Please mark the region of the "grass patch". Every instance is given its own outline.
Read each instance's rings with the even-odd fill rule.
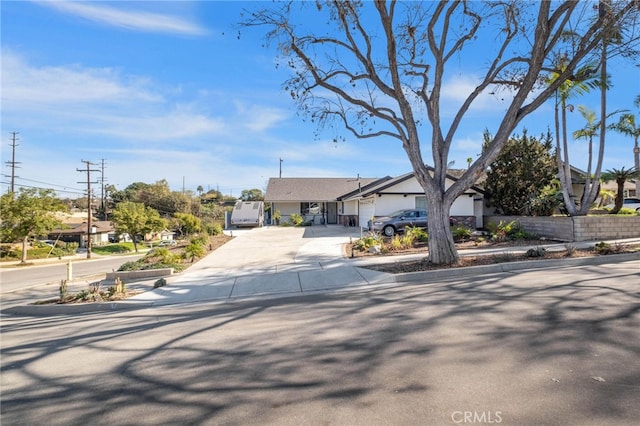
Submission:
[[[129,253],[134,251],[134,246],[132,242],[124,242],[120,243],[112,244],[101,246],[92,246],[92,252],[101,255],[109,255],[122,254]]]

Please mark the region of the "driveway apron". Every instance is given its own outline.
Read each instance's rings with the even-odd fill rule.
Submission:
[[[233,231],[233,239],[193,265],[186,271],[167,279],[168,285],[139,295],[129,299],[130,303],[149,303],[155,305],[195,302],[209,300],[308,292],[345,288],[394,281],[393,275],[362,269],[348,264],[344,254],[344,244],[361,236],[359,229],[328,225],[307,227],[267,227]]]

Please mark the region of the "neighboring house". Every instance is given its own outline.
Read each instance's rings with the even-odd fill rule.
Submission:
[[[574,166],[571,166],[571,174],[572,188],[576,204],[581,201],[584,192],[586,172]],[[636,196],[635,191],[635,180],[632,179],[624,183],[624,198],[628,198]],[[601,183],[601,190],[611,191],[614,198],[617,191],[617,185],[615,181],[610,181]],[[614,201],[606,197],[603,199],[600,194],[596,197],[595,204],[598,205],[605,205]]]
[[[112,225],[109,221],[102,221],[92,220],[91,225],[92,225],[90,230],[86,221],[81,223],[65,223],[66,229],[56,229],[49,232],[48,238],[55,241],[74,242],[78,243],[80,247],[86,247],[87,243],[87,234],[90,233],[92,245],[99,245],[108,243],[110,238],[116,233]]]
[[[319,224],[323,223],[367,227],[367,222],[373,216],[382,216],[401,209],[426,208],[426,199],[424,192],[412,172],[393,178],[388,176],[380,179],[368,178],[270,178],[265,195],[265,201],[271,204],[271,212],[280,211],[283,220],[287,221],[292,213],[300,214],[308,221]],[[451,216],[455,222],[478,228],[482,228],[483,204],[483,192],[480,188],[472,187],[457,199],[451,207]],[[453,176],[447,175],[448,187],[457,179]]]
[[[162,241],[170,241],[175,239],[175,232],[164,229],[159,235],[159,239]]]

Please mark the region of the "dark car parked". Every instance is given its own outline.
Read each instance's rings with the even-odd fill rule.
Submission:
[[[368,222],[369,231],[380,232],[384,235],[389,237],[393,236],[397,233],[403,232],[405,227],[417,227],[426,228],[428,223],[428,216],[426,210],[418,209],[407,209],[394,212],[387,216],[375,217]]]

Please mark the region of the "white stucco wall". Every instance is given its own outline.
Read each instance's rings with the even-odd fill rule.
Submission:
[[[297,213],[295,214],[300,214],[300,202],[288,203],[282,203],[278,202],[273,204],[273,211],[279,210],[283,218],[287,217],[292,214]]]
[[[376,216],[386,215],[400,209],[411,209],[416,208],[416,195],[407,195],[407,196],[392,194],[384,194],[380,197],[377,197],[375,201],[376,206],[375,211]],[[453,216],[474,216],[474,196],[463,194],[453,203],[450,213]]]
[[[338,204],[339,214],[342,215],[357,215],[358,213],[358,202],[357,200],[355,201],[351,201],[339,202]],[[341,206],[344,206],[342,211],[339,210],[343,207]]]
[[[461,194],[454,202],[451,208],[450,213],[451,216],[475,216],[474,207],[474,199],[475,194],[468,195],[466,194]]]
[[[384,195],[375,198],[375,216],[381,216],[386,215],[401,209],[411,209],[415,208],[415,195],[409,195],[405,197],[403,195],[387,194],[383,194]]]

